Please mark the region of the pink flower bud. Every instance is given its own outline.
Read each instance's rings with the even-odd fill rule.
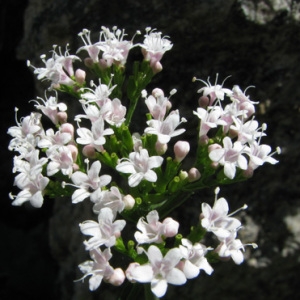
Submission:
[[[190,150],[190,146],[188,142],[184,141],[179,141],[174,144],[175,161],[177,162],[181,162],[186,156],[189,152]]]
[[[246,178],[251,178],[253,176],[254,172],[253,168],[252,167],[248,167],[247,169],[243,171],[243,176]]]
[[[63,124],[62,124],[60,128],[61,130],[61,132],[67,133],[71,134],[72,138],[74,137],[74,126],[70,123],[65,123]]]
[[[107,282],[115,286],[119,286],[123,283],[125,279],[125,275],[122,269],[120,268],[116,268],[115,270],[114,268],[114,273],[108,278]]]
[[[75,73],[76,82],[80,84],[81,85],[85,82],[86,74],[86,72],[85,71],[81,69],[77,69]]]
[[[179,223],[173,219],[169,217],[165,219],[164,220],[162,223],[164,226],[163,232],[162,234],[166,237],[173,237],[178,233]]]
[[[58,112],[57,115],[57,119],[60,124],[63,124],[67,122],[67,118],[68,116],[66,112]]]
[[[128,210],[132,209],[134,207],[135,203],[135,199],[129,194],[125,196],[124,195],[123,200],[125,204],[125,209]]]
[[[189,182],[193,182],[199,179],[200,179],[201,175],[198,169],[193,167],[193,168],[190,169],[188,173],[188,178]]]
[[[87,68],[92,68],[94,64],[93,60],[89,57],[88,57],[84,59],[84,62],[85,66],[89,67]]]
[[[202,145],[207,145],[209,141],[209,137],[205,134],[201,136],[200,136],[199,140],[199,144]]]
[[[93,145],[89,144],[90,145],[85,145],[82,150],[83,155],[87,157],[88,158],[92,159],[96,157],[96,153],[95,149]]]
[[[156,63],[152,64],[152,70],[154,74],[156,74],[162,71],[163,68],[160,62],[158,60]]]
[[[199,107],[201,107],[205,109],[206,109],[209,104],[210,104],[210,99],[206,96],[201,96],[198,101],[198,102]]]

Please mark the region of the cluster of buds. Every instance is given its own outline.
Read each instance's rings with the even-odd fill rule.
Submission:
[[[89,200],[93,203],[93,211],[98,220],[82,220],[79,227],[82,234],[90,237],[83,243],[91,258],[78,266],[84,275],[81,279],[89,277],[89,290],[96,290],[103,280],[117,286],[123,283],[126,278],[131,282],[150,283],[152,293],[160,298],[166,293],[168,284],[183,285],[187,279],[195,278],[203,270],[210,275],[213,271],[210,262],[219,259],[231,257],[236,264],[242,264],[244,245],[236,236],[242,224],[230,214],[227,201],[223,198],[217,199],[218,189],[213,207],[206,203],[202,203],[202,213],[186,239],[178,232],[180,223],[167,216],[171,211],[188,201],[193,193],[199,190],[244,180],[250,176],[256,168],[266,163],[277,164],[269,145],[261,144],[261,138],[265,135],[266,125],[259,126],[254,117],[256,102],[251,101],[236,85],[231,90],[217,84],[212,86],[209,82],[197,92],[203,93],[199,100],[199,106],[194,113],[200,120],[198,129],[199,137],[194,165],[188,170],[184,170],[182,162],[189,156],[190,143],[177,138],[186,131],[182,126],[187,120],[180,116],[179,110],[172,110],[171,98],[177,91],[172,89],[168,98],[160,88],[153,89],[150,95],[146,89],[153,76],[162,70],[161,60],[165,52],[172,48],[172,43],[159,32],[146,28],[143,43],[133,44],[133,39],[126,40],[125,30],[102,28],[98,42],[92,43],[90,30],[84,29],[79,35],[84,43],[77,52],[89,54],[83,58],[69,53],[68,45],[63,55],[60,47],[54,46],[51,59],[42,54],[43,69],[32,66],[39,80],[48,80],[51,84],[43,99],[39,97],[33,101],[38,112],[33,112],[19,121],[16,114],[16,126],[8,128],[8,134],[12,136],[8,149],[15,152],[13,172],[17,173],[14,184],[21,190],[17,195],[10,194],[13,206],[29,202],[35,207],[41,207],[46,197],[68,196],[74,204]],[[148,110],[145,119],[145,128],[143,132],[132,132],[132,117],[140,101],[143,101]],[[144,60],[134,62],[131,74],[127,74],[126,64],[130,49],[141,47]],[[131,262],[126,266],[112,267],[109,262],[113,255],[126,256]],[[81,113],[70,116],[67,105],[59,100],[65,93],[73,96],[72,110],[81,109]],[[212,232],[220,243],[214,248],[204,245],[206,232]],[[138,229],[130,239],[125,232],[131,222]],[[50,119],[53,126],[45,130],[42,121],[44,115]],[[83,60],[84,64],[82,68],[75,67]],[[170,147],[170,141],[175,138],[174,147]],[[230,100],[225,106],[225,98]]]

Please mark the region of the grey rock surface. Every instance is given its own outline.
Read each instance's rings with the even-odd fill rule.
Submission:
[[[170,287],[167,299],[203,299],[292,299],[299,299],[298,278],[300,267],[299,261],[300,159],[299,148],[300,142],[299,123],[300,101],[300,5],[298,1],[286,0],[209,0],[139,1],[133,0],[115,1],[29,0],[24,16],[24,31],[22,39],[16,50],[18,60],[30,60],[33,65],[39,66],[39,55],[51,51],[53,43],[63,46],[68,43],[73,50],[79,47],[80,39],[76,36],[84,27],[93,31],[96,39],[101,26],[116,26],[126,29],[130,37],[136,30],[151,26],[168,35],[175,45],[162,61],[164,69],[154,82],[167,92],[174,88],[179,91],[172,99],[173,105],[181,110],[181,114],[191,118],[198,97],[196,93],[199,86],[191,81],[193,76],[206,80],[209,75],[212,82],[218,72],[220,81],[230,75],[225,84],[230,87],[234,84],[240,85],[243,90],[252,84],[256,87],[247,90],[253,100],[260,101],[257,119],[268,124],[266,143],[283,148],[279,164],[275,166],[265,166],[257,171],[253,178],[243,183],[221,188],[221,194],[228,199],[233,209],[247,203],[249,208],[243,218],[246,225],[243,233],[247,242],[255,241],[260,248],[247,254],[247,262],[240,266],[229,263],[216,265],[213,276],[201,275],[182,287]],[[83,239],[76,225],[89,215],[89,207],[80,205],[75,207],[63,199],[57,199],[49,224],[49,241],[52,254],[58,266],[55,285],[60,299],[65,300],[114,299],[118,289],[104,284],[102,289],[93,293],[88,292],[87,281],[83,284],[72,281],[80,277],[76,266],[87,258],[83,247],[78,248]],[[194,213],[199,210],[201,201],[212,202],[213,191],[205,191],[196,195],[179,211],[172,216],[188,227],[199,217]],[[35,81],[36,94],[43,96],[43,86]],[[191,133],[191,141],[196,137]]]

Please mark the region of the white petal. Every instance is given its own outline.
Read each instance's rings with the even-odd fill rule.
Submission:
[[[148,250],[148,251],[147,255],[149,260],[151,264],[151,265],[155,266],[157,262],[161,262],[163,258],[162,254],[158,247],[151,245]]]
[[[90,220],[92,221],[86,221],[82,223],[79,224],[81,232],[86,235],[89,235],[94,236],[99,235],[100,231],[99,228],[99,224],[97,222]]]
[[[193,264],[188,260],[186,260],[184,266],[183,271],[187,279],[191,279],[194,278],[198,276],[200,271],[198,267]]]
[[[201,208],[202,208],[202,212],[205,218],[209,218],[212,212],[212,209],[210,205],[206,203],[202,203]]]
[[[32,197],[31,196],[30,202],[33,207],[40,208],[42,206],[43,202],[44,199],[41,191],[36,192]]]
[[[244,258],[243,253],[239,250],[232,250],[231,252],[231,256],[233,260],[236,264],[241,264],[243,262]]]
[[[152,280],[151,285],[151,289],[154,294],[159,298],[165,295],[165,294],[167,290],[167,281],[164,279],[158,280],[154,279],[156,280]]]
[[[89,280],[89,289],[92,291],[96,290],[100,285],[103,278],[103,276],[101,275],[93,275]]]
[[[163,161],[163,158],[160,156],[151,156],[148,161],[148,166],[150,169],[160,167]]]
[[[221,160],[224,155],[225,151],[222,147],[221,149],[216,149],[210,152],[209,154],[209,158],[213,161],[217,162]]]
[[[77,203],[81,202],[88,197],[89,197],[90,193],[88,192],[84,189],[77,189],[77,191],[76,189],[72,195],[72,203]]]
[[[144,174],[143,178],[148,181],[151,182],[156,182],[157,180],[157,175],[153,170],[149,170]]]
[[[246,170],[247,168],[248,163],[246,158],[242,155],[240,155],[238,159],[238,165],[242,170]]]
[[[174,268],[167,274],[166,279],[168,283],[176,285],[181,285],[186,283],[186,277],[184,273],[180,270],[176,268]]]
[[[235,175],[236,171],[236,167],[235,167],[234,163],[225,163],[224,166],[224,172],[225,176],[229,178],[229,179],[233,179]]]
[[[144,283],[151,282],[151,281],[153,278],[153,271],[152,267],[148,264],[144,264],[146,265],[137,266],[130,272],[131,278],[139,282]]]
[[[130,175],[128,179],[128,183],[130,187],[134,187],[138,185],[141,181],[143,178],[143,174],[141,173],[136,173],[131,175]]]
[[[225,198],[222,197],[218,199],[215,204],[213,209],[215,210],[218,215],[226,216],[228,214],[229,208],[228,203]]]
[[[132,163],[133,162],[127,161],[123,161],[125,162],[122,162],[116,166],[116,170],[123,173],[127,173],[131,174],[136,172],[136,171]]]

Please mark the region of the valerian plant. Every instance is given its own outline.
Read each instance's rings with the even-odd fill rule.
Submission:
[[[177,91],[172,89],[168,98],[160,87],[148,92],[147,87],[154,76],[162,70],[161,59],[173,46],[169,38],[148,27],[142,42],[134,44],[134,38],[127,40],[123,29],[101,27],[99,41],[92,42],[91,32],[85,28],[79,35],[83,42],[76,54],[70,54],[68,44],[64,53],[60,47],[54,46],[50,56],[41,55],[43,67],[36,67],[29,63],[38,79],[51,83],[45,94],[45,99],[38,97],[33,101],[36,111],[18,120],[16,107],[16,126],[8,128],[8,134],[12,136],[8,149],[17,153],[14,158],[13,173],[17,173],[14,183],[21,191],[16,195],[10,194],[13,206],[29,202],[35,207],[42,207],[45,198],[69,197],[74,205],[84,201],[92,201],[95,218],[91,220],[80,220],[79,229],[86,238],[84,246],[91,258],[78,265],[83,275],[79,281],[88,278],[90,291],[97,290],[103,281],[119,286],[126,280],[132,283],[132,292],[127,295],[129,299],[136,296],[136,290],[144,284],[146,299],[165,296],[169,284],[180,285],[204,272],[211,275],[213,271],[211,263],[229,257],[237,264],[242,264],[245,244],[237,237],[242,223],[230,213],[227,199],[218,198],[219,186],[245,180],[253,175],[254,170],[265,163],[275,164],[279,161],[272,157],[279,149],[272,153],[270,146],[262,143],[262,139],[266,134],[266,124],[259,125],[255,118],[255,106],[257,102],[253,101],[236,85],[230,90],[217,83],[213,85],[200,79],[192,79],[202,85],[198,91],[200,98],[193,111],[194,117],[199,119],[196,158],[190,170],[184,170],[182,162],[189,157],[190,143],[181,139],[186,121],[179,111],[172,109],[171,98]],[[215,189],[215,204],[199,203],[199,222],[191,225],[190,233],[184,238],[180,233],[180,223],[168,216],[171,211],[187,202],[192,194],[204,188]],[[135,126],[131,123],[138,102],[143,102],[148,111],[145,117],[140,116],[140,122],[145,124],[144,132],[133,132]],[[130,49],[140,47],[143,56],[143,61],[135,61],[129,72],[126,64]],[[74,98],[72,106],[82,110],[79,114],[71,116],[63,99],[66,94]],[[204,245],[207,233],[215,236],[215,245]],[[51,128],[45,129],[42,122],[47,116],[53,124]],[[128,264],[124,266],[121,256],[125,257]],[[137,230],[133,233],[131,229],[133,225]],[[171,138],[174,146],[170,149]],[[114,263],[109,262],[114,255]],[[255,248],[256,244],[247,244]],[[141,34],[138,30],[135,36]]]

